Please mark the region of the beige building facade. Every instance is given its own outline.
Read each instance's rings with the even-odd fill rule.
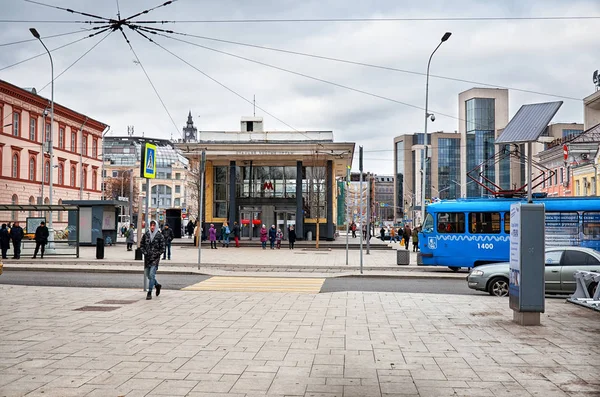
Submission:
[[[23,89],[0,80],[0,157],[0,203],[10,204],[59,204],[68,200],[99,200],[101,196],[101,149],[103,132],[107,130],[107,125],[57,103],[54,104],[54,126],[50,126],[50,101],[36,93],[34,89]],[[27,217],[40,215],[32,212],[16,211],[12,213],[0,213],[0,223],[16,221],[24,222]],[[65,227],[68,221],[66,214],[54,213],[53,223],[56,229]],[[50,203],[50,173],[52,173],[52,185],[53,199]],[[53,157],[51,160],[48,146],[50,140],[53,145]]]

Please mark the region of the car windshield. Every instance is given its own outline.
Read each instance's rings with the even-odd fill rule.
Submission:
[[[427,213],[424,224],[423,225],[423,232],[432,232],[434,224],[433,217],[430,213]]]

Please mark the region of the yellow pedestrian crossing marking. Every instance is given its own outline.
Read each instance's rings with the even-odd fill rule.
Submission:
[[[324,278],[292,278],[270,277],[239,277],[215,276],[193,285],[183,288],[184,291],[215,291],[238,292],[286,292],[309,293],[319,293],[325,280]]]

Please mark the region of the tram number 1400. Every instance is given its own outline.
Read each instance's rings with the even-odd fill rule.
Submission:
[[[490,250],[494,248],[494,245],[491,243],[477,243],[478,249],[485,249]]]

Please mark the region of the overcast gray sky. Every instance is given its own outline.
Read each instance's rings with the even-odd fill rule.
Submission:
[[[510,90],[510,117],[524,104],[557,100],[565,102],[553,122],[583,122],[583,105],[581,99],[593,92],[592,72],[600,67],[600,44],[596,33],[600,20],[414,21],[228,23],[184,22],[148,25],[183,33],[265,46],[424,73],[429,56],[446,30],[453,35],[437,52],[432,62],[431,74],[570,97],[580,100],[558,98]],[[165,138],[179,138],[190,109],[199,130],[238,130],[240,118],[254,113],[251,105],[164,50],[129,29],[124,30],[174,120],[173,125],[120,32],[112,33],[55,82],[55,101],[110,125],[113,134],[126,135],[128,125],[133,125],[137,134]],[[424,110],[352,91],[159,36],[151,36],[157,43],[249,100],[256,94],[256,104],[297,130],[333,130],[336,141],[351,141],[364,146],[366,169],[380,174],[393,174],[393,137],[423,130]],[[398,0],[360,1],[233,0],[213,1],[180,0],[136,19],[183,21],[249,19],[424,18],[491,17],[600,16],[600,0],[442,1],[415,2]],[[423,108],[425,99],[425,76],[365,67],[170,34],[181,39]],[[67,32],[78,32],[67,36],[44,39],[50,50],[90,34],[82,30],[98,25],[71,23],[48,23],[39,21],[88,21],[94,19],[18,0],[1,0],[0,44],[30,39],[29,27],[35,27],[43,37]],[[477,84],[430,78],[430,110],[438,115],[428,131],[458,131],[458,93]],[[0,78],[21,87],[41,88],[51,80],[47,55],[0,71]],[[117,17],[117,0],[41,0],[49,4],[111,18]],[[101,34],[53,52],[56,76],[107,34]],[[0,47],[0,69],[44,51],[38,41]],[[118,0],[122,18],[161,4],[163,0]],[[266,130],[291,130],[288,126],[258,109],[255,115],[264,117]],[[50,96],[49,85],[40,95]],[[5,20],[33,21],[20,23]]]

